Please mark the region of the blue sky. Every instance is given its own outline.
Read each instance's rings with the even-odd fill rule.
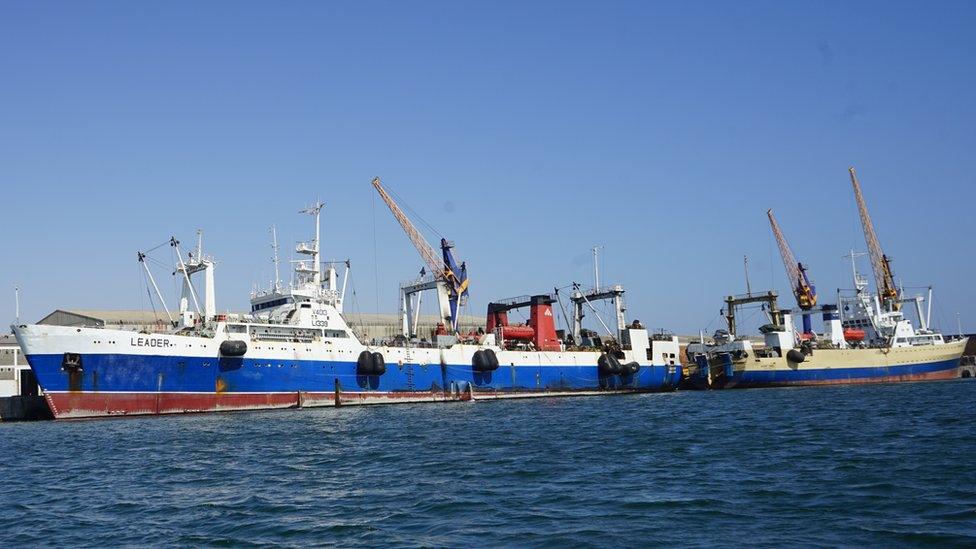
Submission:
[[[828,2],[810,6],[778,2],[491,3],[5,2],[0,7],[0,180],[3,190],[4,269],[0,269],[0,311],[13,318],[13,285],[22,287],[22,317],[34,321],[55,308],[148,308],[136,253],[175,235],[188,242],[201,226],[209,251],[218,257],[218,308],[242,311],[250,286],[271,276],[267,227],[275,222],[285,245],[306,237],[309,222],[295,212],[319,196],[325,201],[325,256],[352,259],[358,310],[395,312],[397,284],[418,272],[420,260],[368,183],[377,174],[439,231],[455,241],[472,277],[471,314],[483,315],[487,301],[592,280],[589,247],[604,245],[603,279],[627,285],[630,317],[685,333],[714,327],[723,294],[743,291],[742,256],[749,255],[753,286],[789,291],[764,212],[772,206],[799,259],[808,264],[824,301],[833,301],[834,288],[850,286],[845,252],[864,248],[846,168],[856,165],[880,238],[905,286],[935,285],[934,322],[954,332],[958,310],[965,329],[976,330],[973,236],[976,160],[976,5],[969,3]]]

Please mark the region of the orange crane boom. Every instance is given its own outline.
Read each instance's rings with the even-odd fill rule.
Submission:
[[[850,167],[849,172],[868,250],[878,293],[881,300],[890,310],[899,310],[901,306],[899,299],[900,296],[896,286],[890,264],[890,259],[883,252],[861,191],[854,167]]]
[[[777,242],[787,275],[790,280],[791,288],[796,298],[798,306],[805,311],[814,307],[818,301],[814,286],[810,283],[806,273],[806,268],[796,260],[794,255],[773,214],[772,209],[768,209],[767,214],[772,230]]]
[[[411,242],[415,247],[438,283],[438,287],[443,289],[448,303],[442,303],[441,315],[444,326],[450,326],[456,333],[458,321],[458,308],[467,302],[469,285],[465,263],[457,264],[451,250],[452,244],[442,237],[441,242],[441,258],[427,242],[381,184],[380,178],[373,178],[372,184],[399,223]],[[438,293],[440,302],[441,292],[439,288]]]
[[[383,187],[379,177],[372,179],[372,184],[401,226],[411,242],[415,247],[430,270],[430,272],[436,276],[440,276],[444,271],[444,267],[438,255],[406,216],[393,199],[389,195]]]

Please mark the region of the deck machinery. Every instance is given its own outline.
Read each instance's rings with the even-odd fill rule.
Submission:
[[[497,301],[488,304],[486,331],[495,334],[497,343],[501,346],[507,348],[519,343],[531,343],[535,350],[546,351],[561,351],[561,342],[557,334],[552,306],[556,299],[551,295],[522,296]],[[528,322],[523,325],[513,325],[509,323],[508,312],[518,309],[530,307],[530,314]]]
[[[628,345],[629,328],[639,325],[639,321],[629,327],[626,323],[625,315],[626,309],[623,297],[625,290],[621,285],[613,285],[601,288],[583,289],[576,283],[570,298],[573,307],[572,324],[572,332],[570,338],[561,338],[555,327],[555,316],[551,305],[559,300],[559,292],[529,296],[522,296],[491,302],[488,306],[486,328],[489,333],[494,333],[501,345],[505,341],[512,343],[520,342],[531,343],[536,350],[559,350],[563,339],[570,345],[587,345],[587,340],[582,324],[588,308],[592,310],[600,323],[613,340],[623,345]],[[593,303],[598,301],[612,301],[614,306],[616,330],[612,331],[599,315],[595,314]],[[509,324],[508,312],[526,307],[530,307],[530,315],[526,324]]]
[[[626,335],[626,329],[625,316],[626,308],[623,297],[624,293],[624,288],[620,284],[603,287],[597,287],[585,292],[577,283],[570,298],[573,304],[573,336],[576,341],[581,341],[582,321],[585,316],[584,308],[588,307],[596,313],[592,303],[596,301],[612,301],[614,306],[616,327],[616,337],[620,342],[625,343]],[[610,329],[597,314],[597,319],[609,334]]]

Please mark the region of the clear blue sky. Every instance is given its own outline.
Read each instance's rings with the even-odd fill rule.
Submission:
[[[287,245],[306,236],[308,222],[294,212],[318,196],[326,202],[325,256],[351,258],[360,311],[396,311],[396,284],[419,271],[420,260],[368,183],[378,174],[422,216],[455,242],[472,278],[472,313],[482,315],[487,301],[592,280],[589,247],[605,245],[604,280],[626,284],[631,314],[651,326],[695,333],[714,319],[724,294],[743,291],[742,255],[751,259],[753,286],[789,291],[764,213],[773,207],[799,258],[808,264],[825,301],[850,279],[843,255],[852,247],[864,249],[846,169],[856,165],[883,245],[905,286],[936,286],[935,321],[954,332],[959,310],[966,330],[976,329],[974,206],[976,195],[976,4],[969,2],[916,3],[650,2],[407,3],[403,2],[5,2],[0,5],[0,178],[3,190],[4,267],[0,271],[0,309],[13,318],[13,285],[22,286],[22,317],[34,321],[55,308],[148,308],[136,253],[175,235],[188,242],[201,226],[210,251],[218,257],[218,307],[242,311],[250,286],[271,276],[267,227],[276,222]]]

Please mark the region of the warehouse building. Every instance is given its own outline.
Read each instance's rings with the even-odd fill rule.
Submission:
[[[2,334],[0,338],[0,398],[21,395],[37,395],[37,384],[36,379],[22,354],[18,342],[13,334]]]

